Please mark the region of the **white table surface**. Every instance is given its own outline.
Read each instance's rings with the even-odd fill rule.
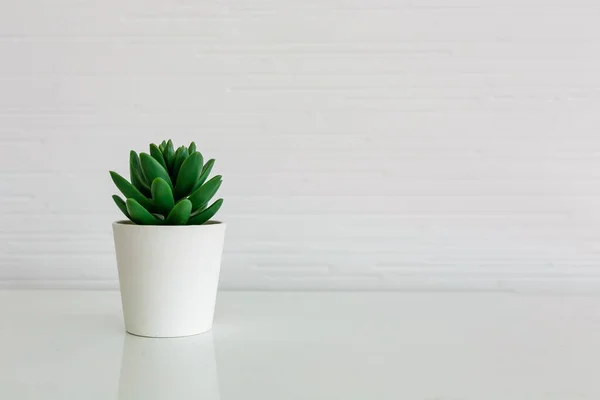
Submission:
[[[292,399],[521,400],[559,400],[600,399],[600,297],[500,294],[354,293],[275,293],[223,292],[219,294],[215,327],[211,333],[180,339],[146,339],[125,334],[122,322],[119,294],[115,292],[41,291],[2,291],[0,295],[0,399],[113,400],[133,399],[276,400]]]

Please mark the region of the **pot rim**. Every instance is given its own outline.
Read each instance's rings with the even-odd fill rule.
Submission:
[[[193,229],[199,229],[204,227],[205,229],[211,226],[226,226],[225,222],[214,220],[210,220],[203,224],[199,225],[140,225],[136,224],[129,220],[117,220],[112,223],[113,226],[118,226],[129,227],[135,229],[186,229],[184,228]]]

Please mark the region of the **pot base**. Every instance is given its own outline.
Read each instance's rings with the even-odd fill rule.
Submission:
[[[213,329],[211,328],[209,329],[201,332],[188,334],[173,336],[151,336],[139,334],[134,333],[126,330],[126,333],[133,336],[144,338],[158,339],[161,338],[168,339],[173,338],[181,338],[195,336],[201,335],[209,332]]]

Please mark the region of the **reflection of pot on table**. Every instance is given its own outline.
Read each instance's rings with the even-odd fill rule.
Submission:
[[[202,335],[170,339],[154,339],[142,338],[130,335],[125,335],[119,386],[119,400],[163,400],[192,399],[201,398],[205,400],[220,399],[218,380],[213,340],[211,332]]]

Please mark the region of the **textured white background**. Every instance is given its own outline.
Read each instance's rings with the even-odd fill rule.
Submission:
[[[600,10],[597,0],[294,0],[146,1],[23,0],[0,2],[0,286],[117,287],[110,222],[120,216],[110,197],[115,191],[107,171],[111,168],[126,174],[129,149],[144,150],[146,143],[171,137],[178,144],[196,139],[205,156],[217,158],[216,171],[224,175],[222,218],[229,224],[221,283],[224,288],[287,288],[499,290],[600,289]]]

